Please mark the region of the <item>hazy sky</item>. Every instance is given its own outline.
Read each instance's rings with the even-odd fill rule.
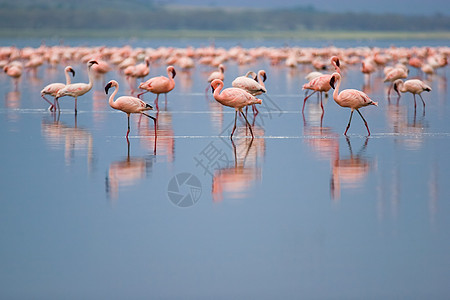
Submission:
[[[214,6],[225,6],[274,8],[275,7],[282,8],[296,6],[303,6],[312,5],[318,10],[343,12],[347,11],[360,12],[386,13],[390,12],[420,15],[431,15],[437,13],[441,13],[445,15],[450,15],[450,0],[374,0],[370,1],[360,0],[336,0],[332,1],[326,0],[299,0],[295,1],[291,0],[254,0],[250,1],[246,0],[160,0],[160,2],[168,4],[172,3],[174,4]]]

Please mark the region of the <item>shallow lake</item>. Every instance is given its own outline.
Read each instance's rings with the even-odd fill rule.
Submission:
[[[370,86],[365,85],[359,65],[344,69],[342,87],[364,90],[380,105],[361,108],[372,134],[370,138],[359,116],[355,113],[347,138],[343,134],[351,111],[336,105],[331,96],[324,99],[325,112],[321,123],[321,109],[315,95],[309,99],[302,116],[305,76],[312,68],[275,66],[264,59],[253,64],[241,66],[231,60],[226,66],[224,86],[229,87],[234,78],[251,70],[265,69],[267,92],[255,118],[250,108],[248,115],[256,138],[251,140],[241,118],[232,143],[229,137],[234,122],[234,110],[215,103],[206,80],[212,68],[199,65],[189,71],[177,70],[175,90],[159,99],[159,112],[148,112],[158,118],[157,139],[152,120],[132,114],[129,144],[125,137],[127,126],[126,114],[110,109],[104,87],[111,78],[120,82],[119,96],[130,92],[125,77],[115,69],[96,81],[91,91],[78,99],[78,115],[74,114],[72,97],[60,98],[61,114],[51,113],[39,91],[50,82],[64,82],[63,64],[54,69],[44,64],[35,76],[25,72],[15,90],[11,79],[2,71],[0,75],[0,134],[2,141],[0,160],[0,297],[4,299],[275,299],[443,299],[449,296],[450,202],[450,126],[449,67],[442,68],[427,81],[433,91],[422,94],[426,104],[425,111],[419,97],[415,112],[412,94],[403,94],[398,103],[396,96],[387,99],[387,84],[383,80],[381,71],[372,75]],[[334,44],[338,47],[378,46],[448,46],[448,41],[371,41],[329,41],[303,42],[290,41],[290,46],[319,47]],[[212,41],[137,41],[129,42],[134,47],[180,46],[206,46]],[[216,47],[284,46],[281,41],[227,41],[216,41]],[[1,46],[39,47],[37,40],[1,40]],[[90,41],[72,40],[66,44],[121,46],[127,41]],[[76,75],[73,82],[87,82],[86,65],[73,62]],[[150,65],[150,76],[166,75],[165,64]],[[142,98],[153,105],[154,95],[148,92]],[[410,78],[423,76],[411,67]]]

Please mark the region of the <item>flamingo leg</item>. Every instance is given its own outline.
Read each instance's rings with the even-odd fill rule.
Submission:
[[[416,111],[416,99],[415,94],[413,94],[414,104],[414,108]]]
[[[420,97],[423,104],[424,109],[425,107],[425,103],[420,93],[419,96]]]
[[[55,101],[57,105],[58,112],[60,112],[60,108],[59,101],[58,100],[60,99],[56,98],[55,97]],[[56,107],[55,110],[56,112]]]
[[[356,109],[356,110],[361,117],[362,119],[363,120],[368,132],[368,136],[369,136],[371,135],[367,122],[358,109]]]
[[[47,98],[46,99],[44,95],[41,95],[44,100],[48,102],[51,106],[49,108],[50,111],[53,111],[54,106],[55,108],[54,103],[52,104]]]
[[[156,151],[157,137],[157,119],[145,113],[141,113],[142,116],[142,114],[144,115],[152,119],[153,119],[154,122],[155,134],[154,151],[154,155],[156,155]]]
[[[235,112],[235,117],[234,126],[232,130],[232,132],[230,138],[231,140],[234,133],[236,128],[237,114],[237,109]]]
[[[127,114],[128,126],[126,137],[128,141],[128,137],[130,130],[130,114]]]
[[[322,111],[323,113],[324,111],[324,109],[322,99],[322,92],[320,92],[319,95],[320,100],[320,104]]]
[[[140,96],[150,91],[144,91],[146,92],[139,93],[137,96],[137,98],[141,99]]]
[[[247,118],[242,112],[240,113],[244,116],[246,123],[248,126],[250,130],[252,137],[253,139],[254,137],[254,136],[250,123],[249,123]]]
[[[157,96],[154,102],[155,104],[156,110],[159,111],[158,101],[159,99],[159,94],[157,94]]]
[[[77,114],[77,97],[75,97],[75,114]]]
[[[353,111],[352,109],[350,116],[348,124],[344,133],[345,137],[347,134],[347,132],[350,126],[352,118],[353,112]]]
[[[259,112],[258,109],[257,109],[255,104],[252,104],[252,108],[255,118],[257,116]]]
[[[304,110],[307,99],[315,93],[318,91],[314,91],[314,92],[304,98],[304,104],[303,102],[302,113]]]

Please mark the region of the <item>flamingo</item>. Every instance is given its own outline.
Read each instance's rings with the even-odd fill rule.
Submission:
[[[60,110],[58,101],[60,97],[66,96],[70,96],[75,98],[75,114],[77,114],[77,99],[78,97],[83,95],[90,91],[93,85],[93,75],[91,69],[94,64],[99,64],[94,60],[92,60],[87,63],[87,67],[88,71],[89,81],[86,85],[86,83],[77,83],[69,84],[64,87],[58,91],[55,97],[55,101],[58,107],[58,110]]]
[[[168,77],[162,76],[155,77],[151,78],[144,82],[139,85],[139,88],[146,90],[146,91],[137,95],[138,99],[142,95],[148,92],[151,92],[157,95],[155,102],[158,111],[158,102],[159,94],[165,93],[165,99],[167,102],[167,93],[173,90],[175,86],[175,82],[174,79],[176,75],[175,67],[171,66],[167,66],[167,71]]]
[[[146,116],[153,119],[155,127],[155,136],[156,134],[156,118],[153,117],[145,113],[144,111],[153,110],[153,107],[149,104],[146,103],[138,98],[130,96],[122,96],[118,98],[114,101],[114,98],[118,92],[119,88],[118,82],[114,80],[110,80],[105,87],[105,93],[108,94],[108,92],[111,87],[115,87],[114,92],[110,95],[109,100],[109,105],[114,109],[123,111],[127,114],[128,122],[128,128],[126,137],[128,141],[128,137],[130,130],[130,113],[138,113]]]
[[[421,95],[422,92],[425,91],[429,92],[431,91],[431,87],[427,85],[422,81],[418,79],[414,79],[406,80],[404,83],[402,79],[398,79],[393,83],[393,87],[396,92],[399,93],[399,91],[403,93],[409,92],[413,94],[414,100],[414,107],[416,110],[416,94],[418,94],[422,101],[424,109],[425,109],[425,103]]]
[[[319,92],[320,102],[320,106],[321,104],[322,111],[324,111],[323,107],[322,98],[322,92],[327,92],[331,89],[330,82],[331,76],[330,74],[327,74],[316,77],[307,83],[303,85],[302,89],[304,90],[307,89],[315,91],[309,95],[305,96],[303,105],[302,110],[302,114],[304,111],[305,105],[308,98],[314,94],[314,93]],[[330,60],[332,65],[335,67],[335,71],[340,74],[340,62],[338,57],[336,56],[332,56]]]
[[[6,65],[3,69],[6,74],[13,79],[16,92],[18,89],[18,82],[23,72],[23,66],[21,62],[16,61],[12,61],[12,62]]]
[[[360,112],[359,108],[370,105],[374,105],[378,106],[378,102],[372,101],[368,95],[361,91],[354,89],[346,89],[339,92],[341,81],[341,75],[336,72],[331,75],[331,78],[329,84],[334,90],[333,94],[333,98],[337,104],[343,107],[347,107],[351,108],[351,112],[349,121],[345,131],[343,135],[346,135],[349,128],[354,110],[356,110],[363,120],[368,132],[368,136],[370,136],[370,131],[366,121]],[[335,88],[335,83],[337,80],[337,85]]]
[[[385,75],[384,82],[391,82],[391,83],[388,89],[388,99],[390,99],[390,93],[393,86],[393,82],[398,79],[400,79],[407,78],[408,74],[408,70],[406,67],[398,66],[396,67],[390,68],[386,67],[385,70]],[[401,95],[397,92],[399,97]]]
[[[50,95],[54,97],[56,97],[57,92],[61,89],[65,87],[67,85],[71,84],[71,79],[69,73],[70,71],[72,74],[72,76],[75,76],[75,72],[71,66],[66,66],[64,70],[65,75],[66,83],[53,83],[49,84],[42,89],[40,93],[41,93],[41,97],[51,105],[49,108],[50,112],[51,110],[52,112],[54,107],[56,111],[56,107],[54,102],[53,104],[47,99],[46,99],[44,95]]]
[[[267,92],[264,83],[267,78],[266,72],[263,70],[259,70],[257,74],[252,71],[247,72],[246,76],[240,76],[233,80],[232,85],[233,87],[242,89],[254,96],[260,95]],[[252,109],[254,113],[258,114],[257,108],[252,104]],[[247,77],[251,75],[251,78]],[[246,106],[246,111],[248,108]]]
[[[135,79],[138,78],[143,78],[149,74],[150,70],[150,58],[146,57],[144,63],[136,64],[138,65],[129,66],[125,68],[124,73],[126,75],[130,85],[131,91],[134,92]]]
[[[236,128],[237,112],[238,114],[238,110],[244,118],[251,132],[252,138],[254,138],[253,132],[251,126],[246,117],[242,112],[242,108],[249,105],[256,104],[261,104],[262,100],[257,98],[246,91],[242,89],[238,88],[227,88],[222,91],[222,89],[224,86],[223,82],[219,79],[212,80],[211,86],[213,90],[213,95],[216,101],[217,101],[223,105],[235,108],[235,115],[234,126],[230,137],[232,140],[232,137]]]

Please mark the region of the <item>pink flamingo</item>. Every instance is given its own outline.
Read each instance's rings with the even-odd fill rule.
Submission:
[[[110,80],[105,87],[105,93],[108,94],[108,92],[111,87],[115,87],[114,92],[110,95],[109,100],[109,105],[114,109],[123,111],[127,114],[128,122],[128,128],[126,137],[128,141],[128,137],[130,130],[130,114],[134,113],[138,113],[146,116],[153,119],[155,127],[155,136],[156,134],[156,118],[153,117],[145,113],[144,111],[153,110],[153,107],[138,98],[130,96],[122,96],[118,98],[114,101],[114,98],[118,92],[119,86],[118,82],[114,80]],[[155,141],[156,144],[156,138]]]
[[[175,86],[175,82],[174,79],[176,75],[175,67],[171,66],[167,66],[167,71],[168,77],[162,76],[155,77],[151,78],[144,82],[139,85],[139,88],[146,90],[146,91],[137,95],[138,99],[142,95],[148,92],[151,92],[157,95],[155,100],[155,104],[158,111],[158,102],[159,94],[165,93],[165,99],[167,102],[167,93],[173,90]]]
[[[230,137],[231,139],[236,128],[237,112],[238,114],[238,110],[244,118],[251,132],[252,138],[254,138],[253,132],[251,126],[246,117],[242,112],[242,108],[249,105],[256,104],[261,104],[262,100],[257,98],[246,91],[242,89],[238,88],[227,88],[222,91],[222,89],[224,86],[223,82],[219,79],[212,80],[211,86],[213,90],[213,95],[216,101],[217,101],[223,105],[235,108],[235,115],[234,126]]]
[[[150,70],[150,58],[146,57],[144,63],[141,63],[133,66],[129,66],[125,68],[124,73],[126,75],[129,82],[132,93],[134,92],[135,80],[138,78],[143,78],[149,74]]]
[[[416,79],[406,80],[404,83],[402,79],[396,79],[398,80],[394,81],[393,86],[394,90],[398,93],[399,91],[403,93],[409,92],[413,94],[414,98],[414,107],[416,110],[416,94],[418,94],[421,99],[423,104],[423,108],[425,109],[425,103],[421,95],[422,92],[425,91],[429,92],[431,91],[431,87],[427,85],[422,81],[418,79]]]
[[[388,99],[390,99],[390,93],[391,91],[393,86],[393,82],[398,79],[400,79],[407,78],[408,74],[408,70],[406,67],[398,66],[397,67],[389,68],[386,67],[385,74],[384,82],[391,82],[391,83],[388,89]],[[399,97],[401,95],[397,92]]]
[[[94,60],[92,60],[87,63],[89,81],[86,85],[86,83],[76,83],[67,85],[58,91],[55,97],[55,101],[59,110],[60,110],[59,103],[58,101],[60,97],[67,96],[69,96],[74,97],[75,101],[75,114],[77,114],[77,97],[81,96],[85,94],[90,91],[93,85],[93,75],[91,69],[93,65],[98,63]]]
[[[322,98],[322,92],[328,92],[331,88],[330,84],[330,80],[332,75],[328,74],[324,74],[326,75],[319,76],[313,79],[307,83],[303,85],[302,89],[304,90],[306,89],[313,90],[313,93],[312,93],[304,98],[304,101],[302,109],[302,114],[304,111],[305,105],[308,98],[314,94],[314,93],[319,92],[320,102],[320,106],[321,104],[322,111],[324,111],[323,107]],[[335,67],[335,71],[339,73],[340,75],[340,62],[338,57],[336,56],[332,56],[330,60],[331,60],[331,64]]]
[[[356,110],[363,120],[368,132],[368,136],[370,136],[370,131],[368,125],[366,121],[360,112],[359,108],[370,105],[374,105],[378,106],[378,102],[372,101],[368,95],[361,91],[354,89],[346,89],[339,92],[341,81],[341,75],[336,72],[331,75],[330,86],[335,89],[333,93],[333,98],[337,104],[343,107],[347,107],[351,108],[351,112],[349,121],[346,129],[343,135],[346,135],[349,128],[354,110]],[[335,88],[335,83],[337,80],[337,85]]]
[[[217,71],[212,72],[209,76],[207,80],[209,84],[215,79],[219,79],[223,81],[224,79],[224,74],[225,68],[223,64],[219,64],[218,69]]]
[[[18,82],[23,72],[23,64],[17,61],[14,61],[4,66],[3,70],[9,77],[13,78],[13,80],[16,92],[18,89]]]
[[[56,108],[55,103],[51,103],[48,99],[46,99],[44,95],[50,95],[54,97],[56,97],[57,92],[61,89],[65,87],[66,85],[71,84],[71,79],[69,73],[70,71],[72,74],[72,76],[75,76],[75,72],[71,66],[66,66],[64,70],[65,75],[66,83],[53,83],[49,84],[42,89],[40,93],[41,93],[41,97],[51,105],[49,108],[50,112],[51,110],[52,112],[54,107],[56,111]]]
[[[267,73],[263,70],[259,70],[257,74],[252,71],[247,72],[246,76],[240,76],[233,80],[232,85],[235,88],[240,88],[246,91],[252,95],[257,96],[267,92],[264,83],[267,78]],[[255,105],[252,105],[252,109],[254,113],[258,114],[258,111]],[[248,77],[251,75],[253,77]],[[248,108],[246,106],[246,111]]]

